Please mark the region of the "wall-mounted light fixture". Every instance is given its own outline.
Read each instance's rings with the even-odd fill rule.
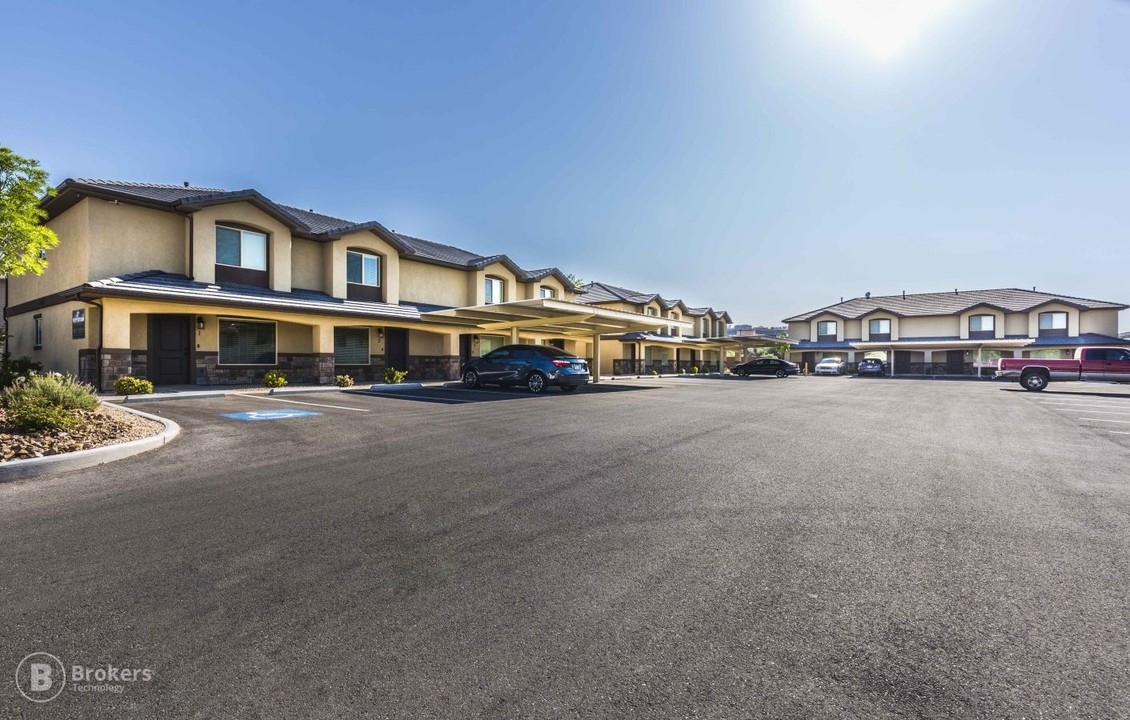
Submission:
[[[198,330],[203,331],[205,328],[205,319],[201,316],[197,316],[197,326]]]
[[[383,339],[384,333],[383,329],[378,327],[377,332],[377,337],[379,340]]]

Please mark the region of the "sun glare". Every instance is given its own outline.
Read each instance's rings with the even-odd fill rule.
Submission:
[[[953,4],[953,0],[812,0],[814,15],[832,30],[861,45],[877,58],[883,60],[893,57],[914,41],[928,24]]]

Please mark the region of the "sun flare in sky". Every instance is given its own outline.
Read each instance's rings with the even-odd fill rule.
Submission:
[[[926,26],[954,4],[954,0],[810,0],[811,10],[815,18],[829,30],[863,47],[879,60],[892,58],[914,42]]]

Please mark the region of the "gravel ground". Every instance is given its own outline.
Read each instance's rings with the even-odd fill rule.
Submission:
[[[13,430],[0,418],[0,461],[40,457],[122,443],[152,436],[160,432],[164,427],[159,423],[113,407],[103,405],[93,411],[78,411],[86,420],[80,428],[72,431],[51,431],[35,433],[24,433]]]

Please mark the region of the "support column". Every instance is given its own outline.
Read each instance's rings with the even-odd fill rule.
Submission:
[[[312,338],[312,349],[314,356],[313,374],[316,383],[323,385],[331,384],[335,381],[336,369],[334,351],[334,328],[332,324],[327,323],[311,326]]]
[[[891,347],[888,352],[889,365],[890,369],[890,376],[893,377],[895,376],[895,351],[893,347]]]
[[[982,375],[983,351],[983,346],[979,345],[977,353],[976,375],[979,379]]]
[[[519,344],[519,327],[515,326],[511,328],[511,344]]]
[[[592,366],[590,369],[591,382],[595,384],[600,382],[601,363],[601,342],[600,333],[598,332],[593,334],[592,341],[593,347]]]

